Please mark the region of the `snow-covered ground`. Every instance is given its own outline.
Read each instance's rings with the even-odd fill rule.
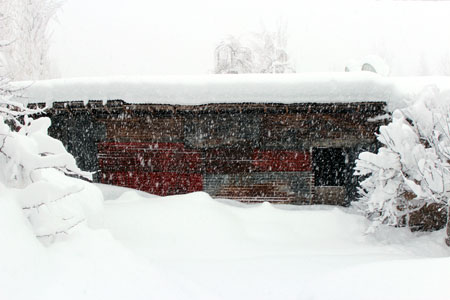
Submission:
[[[36,240],[18,204],[7,194],[0,198],[0,235],[2,242],[0,249],[0,299],[231,299],[409,299],[449,299],[450,267],[450,251],[443,242],[444,232],[413,234],[404,229],[382,228],[375,234],[365,235],[368,221],[346,209],[322,206],[305,207],[291,206],[274,206],[267,203],[249,206],[226,200],[212,200],[205,192],[167,197],[152,197],[132,190],[116,189],[99,185],[107,199],[104,204],[104,212],[95,222],[97,229],[79,227],[71,236],[64,236],[47,248]]]

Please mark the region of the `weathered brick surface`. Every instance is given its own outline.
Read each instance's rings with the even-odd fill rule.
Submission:
[[[255,171],[260,172],[286,172],[307,171],[311,171],[312,166],[311,159],[311,155],[309,151],[296,151],[274,150],[264,150],[256,149],[253,151],[252,164]]]
[[[255,114],[241,113],[232,114],[227,112],[225,113],[219,113],[215,111],[192,116],[188,115],[185,120],[185,141],[188,146],[195,148],[207,148],[212,147],[241,145],[252,146],[256,146],[259,140],[260,116]]]
[[[200,174],[202,162],[201,155],[198,151],[190,150],[185,150],[183,143],[127,143],[106,142],[98,144],[98,158],[101,171],[101,182],[104,183],[135,188],[140,190],[159,195],[170,195],[198,191],[202,190],[202,175]]]
[[[246,147],[233,147],[227,148],[221,147],[223,148],[205,149],[204,152],[204,172],[207,174],[222,174],[245,173],[251,172],[253,168],[253,149]]]
[[[326,146],[333,144],[341,146],[364,142],[373,141],[374,135],[380,124],[379,122],[369,122],[366,120],[380,114],[380,111],[373,111],[362,105],[337,105],[324,104],[320,105],[305,105],[304,111],[297,107],[290,107],[292,111],[282,112],[275,114],[265,114],[262,120],[261,129],[261,143],[263,147],[270,147],[286,149],[307,149],[311,147],[319,147]]]
[[[254,202],[268,200],[270,201],[298,203],[309,203],[311,199],[312,181],[312,172],[259,172],[257,173],[225,174],[206,174],[204,177],[204,190],[214,197],[234,199],[241,199],[245,201]]]
[[[101,180],[102,183],[128,187],[133,188],[162,196],[188,193],[203,190],[203,182],[201,174],[193,173],[187,174],[172,172],[152,172],[130,171],[125,172],[115,171],[106,171],[102,173]]]
[[[151,118],[150,115],[142,118],[116,119],[105,121],[107,132],[107,139],[112,141],[125,142],[139,141],[143,142],[147,141],[152,142],[183,142],[183,122],[180,118],[170,117],[165,117]]]
[[[97,143],[105,139],[106,131],[104,124],[97,121],[95,115],[85,110],[70,110],[64,109],[64,110],[54,114],[50,114],[49,116],[52,120],[52,125],[49,129],[49,135],[50,135],[62,141],[69,153],[72,153],[79,167],[84,170],[93,171],[98,171],[99,167],[97,157]]]
[[[310,204],[316,204],[337,205],[342,205],[342,201],[344,201],[346,196],[346,192],[345,187],[341,186],[317,186],[315,187],[314,188],[314,194],[312,198],[312,203]]]
[[[331,194],[320,187],[314,187],[314,173],[320,174],[313,167],[313,149],[323,147],[346,148],[352,160],[361,149],[373,146],[377,142],[374,133],[383,121],[371,122],[371,118],[385,113],[383,103],[319,104],[256,104],[242,103],[198,105],[194,106],[146,104],[128,104],[119,99],[104,104],[100,101],[90,101],[86,107],[83,102],[56,103],[49,114],[54,121],[51,130],[52,135],[62,139],[85,169],[98,172],[101,182],[133,187],[160,195],[176,194],[200,190],[205,190],[213,196],[251,201],[261,201],[265,200],[294,203],[332,203],[345,204],[343,199],[354,194],[354,181],[351,176],[352,161],[341,175],[346,177],[342,182],[349,183],[353,188],[336,187]]]
[[[167,172],[190,173],[197,173],[201,171],[202,165],[201,153],[194,150],[186,150],[183,144],[177,143],[125,143],[107,142],[98,144],[98,157],[101,170],[108,171],[132,171],[136,170],[146,172]]]

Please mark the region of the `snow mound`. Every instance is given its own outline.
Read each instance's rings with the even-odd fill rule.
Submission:
[[[307,280],[304,284],[309,285],[307,289],[302,289],[300,299],[331,299],[340,300],[357,299],[374,300],[383,299],[392,300],[397,299],[420,300],[426,299],[441,300],[448,300],[448,294],[443,291],[443,287],[447,286],[450,275],[450,258],[433,258],[417,260],[407,260],[391,261],[372,263],[356,266],[343,270],[331,271],[324,275],[321,282]],[[402,288],[400,283],[406,284],[408,288]],[[322,287],[324,282],[326,282],[326,288]]]
[[[0,189],[1,193],[0,202],[0,237],[3,243],[7,244],[7,246],[0,247],[0,271],[1,269],[0,276],[5,271],[13,267],[24,266],[35,260],[35,257],[42,253],[44,249],[41,243],[39,243],[34,234],[33,229],[27,220],[21,207],[15,196],[14,192],[0,183]]]
[[[207,193],[199,192],[190,194],[148,199],[141,197],[136,192],[127,192],[114,201],[106,201],[105,226],[110,229],[115,237],[136,249],[143,255],[155,258],[200,258],[249,257],[285,254],[286,255],[313,254],[342,253],[362,253],[369,243],[377,248],[381,240],[400,245],[397,241],[407,242],[402,231],[396,230],[390,231],[392,238],[386,239],[389,235],[376,238],[364,234],[370,223],[362,216],[351,214],[340,208],[323,206],[311,209],[296,206],[280,207],[266,202],[262,204],[240,207],[212,199]],[[446,250],[442,240],[414,251],[429,253],[429,249],[441,254]],[[410,241],[413,234],[408,235]],[[398,254],[404,250],[396,250]]]
[[[156,198],[161,196],[151,194],[143,191],[137,190],[130,188],[105,184],[99,183],[93,183],[93,185],[97,187],[101,192],[104,198],[104,199],[113,200],[120,198],[124,193],[129,192],[137,193],[140,196],[146,198]]]
[[[255,205],[238,206],[215,200],[203,192],[167,197],[149,198],[131,190],[123,192],[115,201],[105,201],[104,222],[97,231],[84,226],[78,226],[71,235],[47,247],[37,241],[12,190],[0,185],[0,237],[5,242],[0,249],[0,292],[5,299],[87,299],[159,299],[268,299],[381,299],[448,299],[444,286],[449,277],[450,259],[441,257],[450,255],[449,249],[442,243],[443,232],[436,232],[420,236],[403,229],[384,227],[374,235],[364,235],[369,222],[361,216],[353,214],[346,209],[323,206],[312,207],[278,206],[267,203]],[[382,285],[382,290],[368,291]]]
[[[195,284],[177,278],[150,265],[148,261],[142,260],[114,238],[109,231],[102,229],[93,230],[82,224],[74,228],[72,233],[60,239],[59,242],[45,247],[36,238],[33,230],[26,218],[16,198],[16,190],[3,186],[0,182],[0,238],[2,242],[0,249],[0,298],[12,300],[32,299],[39,300],[49,299],[86,300],[111,299],[134,299],[138,300],[157,299],[175,300],[180,299],[216,299],[209,294],[198,289]],[[86,189],[85,198],[86,203],[96,197],[98,192],[95,188]]]
[[[123,194],[118,200],[105,202],[105,225],[117,239],[141,257],[150,261],[160,267],[175,272],[199,285],[205,290],[224,299],[381,299],[413,299],[425,299],[428,294],[434,299],[444,299],[448,296],[444,289],[433,289],[439,285],[443,287],[448,279],[450,262],[448,258],[439,258],[450,254],[449,250],[443,242],[443,231],[422,235],[414,234],[405,229],[383,227],[374,235],[364,234],[370,224],[364,217],[353,214],[347,209],[323,206],[312,207],[280,206],[265,203],[253,205],[231,205],[226,201],[218,201],[201,192],[184,195],[147,199],[131,191]],[[437,284],[417,274],[430,274],[435,274]],[[384,288],[366,294],[375,286]],[[404,293],[403,286],[408,286],[408,292]]]

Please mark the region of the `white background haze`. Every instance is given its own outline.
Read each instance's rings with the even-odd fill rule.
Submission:
[[[116,0],[67,0],[59,14],[59,21],[53,25],[52,57],[58,67],[57,74],[63,77],[123,75],[186,74],[210,74],[214,68],[213,53],[217,44],[229,34],[238,36],[245,33],[259,31],[263,23],[268,30],[273,30],[277,21],[281,19],[288,23],[288,51],[298,72],[342,71],[350,59],[361,59],[370,54],[381,55],[391,67],[391,75],[444,75],[445,64],[450,64],[450,36],[447,31],[450,26],[450,1],[338,1],[330,2],[318,1],[260,0],[237,0],[217,1],[197,0],[185,1],[177,0],[157,1],[135,0],[120,1]]]

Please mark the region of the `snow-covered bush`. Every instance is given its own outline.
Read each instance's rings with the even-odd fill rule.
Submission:
[[[361,153],[356,163],[355,174],[363,177],[359,191],[360,201],[353,204],[368,215],[374,222],[374,228],[379,224],[386,224],[396,226],[409,226],[409,218],[412,213],[427,205],[434,203],[448,208],[448,200],[450,188],[450,96],[440,93],[436,87],[428,87],[412,102],[406,108],[394,111],[391,123],[381,127],[378,136],[378,140],[382,145],[377,154],[367,152]]]
[[[0,96],[0,189],[8,189],[20,203],[35,232],[36,236],[52,240],[57,234],[66,233],[72,228],[85,221],[101,207],[102,197],[100,192],[88,182],[73,177],[80,177],[90,180],[91,174],[81,171],[77,166],[74,157],[66,151],[62,143],[48,135],[47,131],[51,123],[49,118],[43,117],[34,119],[29,115],[41,112],[37,110],[31,110],[18,103],[8,100],[9,87],[5,84],[1,87],[4,92]]]
[[[92,184],[74,177],[90,179],[91,175],[80,170],[77,166],[74,158],[65,149],[62,143],[48,135],[47,131],[51,123],[49,118],[31,118],[43,111],[36,109],[30,109],[19,103],[10,100],[14,91],[9,84],[11,79],[36,79],[48,76],[49,72],[48,49],[48,25],[61,3],[56,0],[31,0],[10,1],[0,0],[0,201],[4,201],[3,194],[18,201],[33,228],[34,233],[44,241],[51,240],[59,234],[66,233],[77,225],[84,223],[101,208],[102,194]]]

